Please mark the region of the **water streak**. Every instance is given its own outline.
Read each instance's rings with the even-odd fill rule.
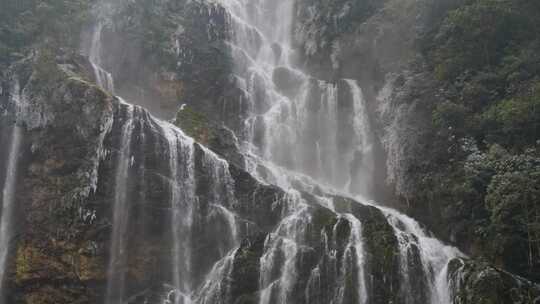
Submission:
[[[222,259],[216,263],[208,275],[207,275],[199,293],[196,298],[195,302],[198,304],[229,304],[231,299],[230,291],[230,287],[227,281],[227,279],[231,277],[234,269],[234,259],[238,250],[233,250]]]
[[[7,266],[6,264],[11,241],[13,228],[12,225],[14,215],[15,199],[15,194],[18,162],[22,137],[22,128],[14,124],[12,131],[11,138],[11,142],[8,155],[6,173],[2,193],[2,199],[0,225],[0,301],[2,301],[4,282]]]
[[[194,169],[193,165],[194,159],[193,141],[184,136],[181,136],[174,127],[167,123],[161,122],[162,134],[164,134],[168,144],[169,167],[171,176],[170,191],[171,219],[173,242],[173,263],[172,267],[173,277],[173,285],[175,289],[175,304],[187,304],[192,303],[189,295],[192,291],[191,280],[191,251],[192,243],[191,232],[193,212],[193,207],[195,200]]]
[[[356,265],[354,265],[353,269],[356,268],[356,276],[357,284],[356,288],[354,288],[357,292],[358,304],[363,304],[367,303],[368,293],[365,278],[365,259],[364,254],[365,254],[363,242],[362,229],[360,221],[354,216],[350,214],[345,214],[344,216],[350,224],[350,232],[349,241],[345,252],[345,256],[354,255],[354,260],[356,261]],[[346,273],[347,271],[345,268],[341,273]],[[343,266],[346,266],[345,262]]]
[[[401,276],[406,288],[402,289],[407,303],[411,303],[413,296],[411,293],[418,292],[411,288],[411,280],[415,279],[408,266],[408,262],[412,253],[410,247],[414,245],[418,249],[423,271],[427,284],[427,301],[432,304],[451,304],[450,291],[451,287],[448,278],[448,264],[453,258],[465,257],[457,248],[450,246],[444,244],[433,236],[429,235],[415,220],[390,208],[374,206],[378,208],[387,216],[389,224],[393,227],[395,235],[397,236],[400,254]]]
[[[92,34],[92,38],[89,53],[89,60],[91,64],[94,71],[94,75],[96,79],[96,83],[102,88],[114,94],[114,83],[113,79],[112,74],[105,70],[102,66],[102,34],[104,25],[102,21],[98,21],[94,27]]]
[[[285,208],[283,212],[285,216],[275,230],[266,237],[264,248],[264,252],[260,260],[260,280],[259,285],[261,289],[259,300],[259,304],[282,304],[291,303],[293,288],[298,278],[298,274],[296,268],[300,250],[302,246],[305,246],[305,238],[311,219],[307,206],[301,197],[300,193],[291,190],[284,198],[277,201],[276,203],[281,205]],[[274,278],[274,273],[279,273],[279,277]]]
[[[350,152],[350,163],[354,169],[351,173],[353,179],[348,182],[349,188],[346,190],[351,193],[359,193],[365,196],[372,196],[373,178],[375,170],[374,166],[375,162],[373,136],[371,129],[367,110],[364,97],[361,89],[355,80],[345,79],[345,81],[349,86],[353,102],[353,124],[355,146]],[[355,160],[359,163],[354,165]]]
[[[113,304],[120,303],[124,297],[125,279],[126,248],[128,220],[129,217],[128,212],[129,207],[127,203],[128,195],[129,170],[131,161],[131,147],[134,125],[134,118],[135,106],[125,104],[126,116],[122,128],[118,153],[115,177],[112,232],[109,262],[108,269],[108,276],[107,289],[105,301],[106,304]]]

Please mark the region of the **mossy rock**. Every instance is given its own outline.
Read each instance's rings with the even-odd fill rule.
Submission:
[[[19,291],[12,297],[21,297],[21,302],[32,304],[75,303],[91,303],[90,297],[96,297],[89,293],[88,287],[96,282],[105,282],[106,274],[104,261],[102,257],[87,254],[73,243],[61,242],[53,242],[44,247],[39,247],[31,243],[21,243],[16,252],[14,269],[14,287]],[[10,299],[16,301],[19,299]]]
[[[453,299],[453,303],[458,304],[502,304],[511,303],[530,304],[537,303],[540,298],[540,286],[532,283],[522,278],[500,270],[482,262],[458,259],[453,259],[449,265],[449,277],[452,283],[454,291]]]
[[[351,199],[343,197],[336,196],[331,199],[333,199],[335,210],[341,213],[350,213],[360,220],[362,227],[362,233],[364,240],[366,255],[366,260],[367,272],[371,277],[368,288],[371,292],[370,298],[373,303],[398,303],[399,277],[399,250],[397,240],[393,229],[388,222],[384,214],[378,209],[374,207],[361,204]]]
[[[45,285],[35,289],[31,290],[24,295],[22,299],[24,303],[29,304],[53,304],[64,303],[81,304],[92,303],[83,293],[85,289],[75,289],[71,286],[65,286],[59,287],[55,285]]]
[[[178,111],[174,124],[181,128],[186,134],[194,138],[194,139],[202,144],[207,145],[209,144],[215,135],[211,124],[205,114],[196,111],[189,106],[185,105]]]
[[[336,214],[330,210],[322,207],[314,207],[311,216],[311,223],[309,232],[308,236],[309,238],[308,242],[315,242],[320,239],[320,234],[323,230],[331,234],[333,227],[337,224],[338,218]]]
[[[263,253],[265,237],[265,234],[260,234],[256,236],[245,240],[236,253],[234,263],[233,271],[231,275],[231,293],[232,299],[236,299],[235,303],[256,303],[257,298],[256,294],[259,287],[259,277],[260,259]]]

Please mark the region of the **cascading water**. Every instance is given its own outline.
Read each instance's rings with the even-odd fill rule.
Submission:
[[[245,121],[244,138],[247,142],[246,153],[253,153],[273,163],[310,176],[319,182],[348,192],[370,194],[372,186],[370,180],[373,169],[373,159],[368,120],[366,114],[363,96],[360,88],[355,80],[343,80],[333,83],[314,79],[294,67],[291,59],[295,56],[291,46],[291,41],[294,1],[262,1],[254,2],[238,1],[221,1],[231,14],[231,22],[234,34],[230,49],[236,64],[236,75],[249,103],[248,116]]]
[[[101,53],[102,51],[101,38],[104,26],[103,21],[99,20],[94,27],[92,35],[90,47],[89,52],[89,59],[94,71],[94,76],[98,85],[109,92],[114,93],[114,84],[112,74],[105,70],[102,66]]]
[[[127,113],[124,120],[122,127],[118,157],[116,167],[114,192],[112,233],[108,267],[107,272],[107,288],[105,298],[105,304],[113,304],[121,302],[124,297],[125,279],[126,248],[128,220],[128,177],[131,159],[131,144],[133,136],[135,110],[136,112],[140,109],[127,103],[123,99],[119,98],[120,103],[125,104]],[[90,47],[88,54],[90,62],[94,71],[94,75],[97,85],[111,93],[114,94],[114,81],[112,75],[101,66],[102,62],[102,35],[104,24],[101,15],[98,14],[98,20],[93,28]],[[98,7],[99,12],[103,12],[104,7]]]
[[[117,97],[120,104],[119,110],[126,112],[120,115],[121,132],[116,163],[113,208],[113,223],[105,304],[114,304],[123,302],[126,298],[125,289],[127,254],[127,232],[130,208],[128,204],[130,175],[130,169],[134,161],[132,146],[133,137],[143,136],[140,124],[150,124],[153,132],[162,136],[166,142],[169,174],[169,204],[171,212],[172,262],[171,268],[172,288],[164,299],[163,303],[179,304],[202,303],[215,303],[222,298],[224,286],[218,283],[221,279],[232,271],[233,248],[237,246],[239,237],[235,215],[227,208],[233,208],[235,204],[232,179],[228,171],[228,163],[218,157],[208,150],[199,146],[203,154],[202,164],[209,177],[204,186],[208,187],[205,201],[209,208],[208,214],[201,216],[200,196],[197,191],[194,163],[196,145],[194,141],[186,136],[176,127],[171,124],[152,117],[146,117],[142,109],[126,102],[122,98]],[[193,232],[203,226],[216,225],[215,222],[222,222],[224,227],[219,226],[215,229],[225,228],[229,231],[220,239],[216,241],[219,261],[215,263],[199,292],[194,284],[194,277],[197,270],[193,269]],[[102,45],[101,36],[104,26],[103,16],[98,16],[98,21],[94,28],[89,53],[89,59],[93,67],[97,84],[110,93],[114,93],[114,83],[112,75],[101,66]],[[102,11],[103,7],[98,7],[98,11]],[[136,132],[136,123],[139,127]]]
[[[346,214],[343,216],[347,219],[351,226],[350,229],[350,234],[347,247],[346,245],[345,257],[350,257],[352,254],[355,257],[351,259],[356,260],[356,265],[350,266],[349,270],[343,269],[342,272],[344,275],[347,271],[354,270],[356,267],[357,272],[356,274],[358,283],[356,287],[358,300],[357,303],[361,304],[365,304],[367,301],[367,295],[368,295],[365,278],[364,267],[364,254],[362,230],[360,221],[357,218],[350,214]],[[342,303],[345,301],[342,299],[337,303]],[[343,265],[347,265],[345,262]]]
[[[224,283],[224,279],[231,276],[233,269],[234,259],[236,255],[236,250],[233,250],[222,259],[215,264],[213,268],[207,276],[204,283],[199,292],[195,297],[194,302],[200,304],[226,304],[230,303],[230,290],[228,284]]]
[[[290,294],[297,278],[296,267],[296,263],[298,256],[299,247],[303,244],[307,228],[310,220],[309,216],[306,212],[306,206],[300,197],[299,193],[291,192],[283,203],[286,205],[286,209],[285,214],[287,214],[276,229],[276,230],[268,235],[265,242],[265,251],[263,255],[260,259],[260,286],[262,290],[260,295],[259,304],[267,304],[278,303],[280,304],[291,303]],[[273,281],[273,275],[276,271],[280,274],[278,278]],[[283,261],[279,260],[278,255],[283,255]]]
[[[360,221],[356,217],[351,214],[340,215],[330,231],[321,231],[321,238],[323,246],[322,256],[317,265],[311,271],[305,291],[306,303],[320,304],[331,303],[368,303],[369,295],[366,277],[366,264],[364,242],[362,232],[362,226]],[[343,239],[341,233],[344,227],[347,227],[347,237]]]
[[[250,105],[249,113],[245,123],[246,155],[255,154],[254,160],[269,168],[268,172],[288,175],[290,170],[308,175],[318,183],[327,185],[346,195],[356,196],[359,201],[372,206],[364,197],[370,197],[375,169],[373,136],[362,91],[357,82],[348,78],[332,84],[313,79],[293,66],[291,44],[293,9],[293,1],[264,1],[221,0],[222,5],[228,9],[231,15],[231,24],[234,34],[230,47],[236,64],[236,77]],[[376,206],[385,213],[399,241],[402,284],[402,291],[407,303],[412,303],[411,276],[408,267],[411,243],[415,245],[418,249],[428,291],[425,300],[434,304],[450,303],[446,273],[448,261],[462,254],[456,249],[445,245],[425,233],[415,221],[396,211]],[[283,295],[283,282],[294,278],[294,270],[283,269],[279,281],[269,282],[265,273],[273,267],[271,253],[280,250],[288,262],[297,256],[297,243],[273,241],[266,245],[271,247],[261,261],[261,304],[270,303],[273,298],[276,303],[289,303],[285,297],[272,298],[271,290],[276,286]],[[363,269],[361,258],[363,254],[361,234],[357,232],[350,240],[357,255],[359,271]],[[360,279],[358,303],[367,303],[368,299],[363,273]],[[264,179],[285,187],[293,187],[281,176],[265,176]],[[314,268],[309,281],[313,287],[320,283],[320,268]],[[353,215],[344,215],[356,231],[362,226]],[[344,303],[338,296],[331,303]],[[288,170],[275,169],[275,165],[288,168]],[[294,240],[292,231],[287,237]],[[275,16],[281,16],[277,24]]]
[[[16,202],[15,197],[16,192],[19,161],[23,136],[23,128],[19,125],[26,100],[26,96],[21,96],[21,89],[18,80],[15,80],[10,91],[11,95],[9,100],[14,108],[16,117],[15,122],[11,123],[11,130],[9,147],[5,162],[5,172],[3,178],[3,184],[1,196],[0,215],[0,303],[4,303],[4,290],[8,264],[7,262],[9,253],[10,246],[13,236],[13,221]]]
[[[115,188],[113,207],[113,225],[110,252],[108,271],[108,283],[105,304],[114,304],[122,301],[124,294],[125,276],[124,272],[126,260],[125,246],[128,221],[127,203],[128,197],[128,178],[131,156],[131,144],[133,135],[134,123],[134,116],[135,106],[127,105],[127,109],[126,120],[123,125],[121,133],[119,152],[115,176]]]
[[[191,303],[190,294],[192,288],[191,283],[190,271],[191,263],[191,254],[190,250],[191,246],[191,231],[193,212],[192,208],[195,197],[193,179],[194,181],[193,157],[194,153],[193,148],[193,142],[179,137],[172,127],[163,122],[162,130],[166,137],[169,149],[169,167],[171,171],[170,193],[170,204],[172,211],[171,227],[173,238],[173,269],[174,303],[183,304]],[[178,162],[186,172],[179,172]]]
[[[0,225],[0,302],[3,302],[3,288],[6,271],[8,253],[10,246],[10,241],[12,237],[12,224],[15,201],[15,192],[17,173],[17,168],[22,136],[22,128],[16,125],[13,125],[11,137],[11,141],[7,161],[7,167],[5,172],[4,183],[2,193],[2,199]]]
[[[394,210],[377,205],[371,201],[375,171],[375,135],[370,123],[369,104],[363,93],[361,83],[353,79],[319,80],[298,69],[291,39],[295,2],[291,0],[217,0],[181,2],[202,10],[208,5],[208,16],[222,11],[215,2],[219,1],[229,11],[233,37],[228,46],[235,60],[235,80],[249,103],[243,129],[238,130],[248,170],[231,165],[187,136],[173,124],[155,118],[144,109],[107,95],[115,93],[113,76],[103,68],[107,45],[102,45],[102,34],[117,29],[111,20],[100,15],[91,35],[88,53],[97,84],[107,93],[98,91],[114,120],[100,139],[100,157],[92,174],[87,206],[96,208],[88,227],[97,222],[100,241],[92,241],[91,263],[102,264],[102,250],[109,244],[105,284],[85,273],[88,269],[74,269],[79,281],[105,303],[218,304],[246,303],[271,304],[358,304],[381,303],[417,304],[451,304],[448,276],[456,274],[448,262],[462,254],[456,249],[439,242],[412,219]],[[0,282],[4,280],[14,212],[18,159],[22,144],[23,124],[18,122],[0,138],[9,144],[4,167],[0,235]],[[41,134],[28,127],[29,141]],[[108,214],[111,220],[110,232],[100,226],[108,223]],[[86,274],[91,282],[82,282]],[[104,284],[106,295],[100,295]]]
[[[419,256],[426,282],[427,293],[425,301],[434,304],[449,304],[451,301],[449,292],[450,288],[448,278],[448,263],[454,258],[464,256],[459,250],[453,247],[445,245],[434,237],[427,234],[416,221],[392,209],[379,207],[386,215],[398,238],[400,253],[400,262],[402,279],[404,283],[402,292],[406,303],[414,303],[414,289],[411,284],[411,279],[413,275],[408,267],[408,262],[414,254],[412,250],[411,245],[417,248]]]
[[[365,99],[357,80],[347,79],[330,82],[314,79],[294,67],[291,40],[294,2],[290,1],[222,1],[222,5],[229,11],[234,38],[229,45],[235,61],[236,77],[250,104],[243,134],[245,154],[257,163],[251,173],[258,177],[257,164],[268,168],[264,179],[290,190],[288,196],[275,202],[284,206],[282,218],[273,232],[267,235],[259,265],[259,304],[294,304],[300,276],[299,264],[311,245],[306,241],[313,221],[300,193],[295,191],[291,180],[306,180],[307,189],[324,189],[352,195],[370,196],[374,171],[373,138]],[[151,118],[155,122],[154,131],[164,138],[167,148],[172,246],[171,288],[163,303],[180,304],[226,304],[231,302],[230,287],[226,282],[232,275],[239,242],[239,232],[235,214],[230,211],[235,205],[232,179],[229,175],[228,164],[203,148],[203,156],[198,163],[207,174],[204,180],[204,193],[200,193],[195,171],[195,143],[170,124]],[[305,300],[323,304],[340,304],[349,303],[368,304],[370,299],[365,262],[366,251],[361,221],[350,213],[340,215],[332,236],[323,231],[321,235],[326,241],[324,257],[311,271],[305,287]],[[426,235],[416,222],[392,210],[378,207],[386,215],[399,241],[402,284],[401,290],[408,303],[415,303],[410,295],[412,274],[407,267],[411,245],[417,246],[428,292],[424,298],[434,304],[449,303],[445,266],[451,258],[459,256],[459,252]],[[128,176],[131,161],[131,139],[134,135],[134,106],[124,105],[128,112],[122,124],[114,190],[114,218],[106,304],[120,303],[124,298],[124,269],[126,244]],[[218,225],[225,234],[214,246],[216,251],[212,267],[198,284],[195,278],[193,233],[208,225]],[[97,84],[114,94],[113,77],[101,67],[103,20],[95,25],[89,53]],[[350,230],[344,244],[338,245],[337,229],[346,222]],[[323,282],[327,282],[320,298],[312,299]],[[332,203],[320,198],[322,206],[333,209]],[[199,204],[201,194],[206,202],[204,207]],[[357,197],[360,202],[371,204],[362,197]],[[205,215],[198,214],[202,209],[209,209]]]
[[[346,82],[350,89],[352,95],[353,105],[353,117],[354,141],[353,147],[355,145],[354,155],[349,155],[351,167],[351,176],[348,184],[347,191],[355,193],[359,193],[365,196],[369,195],[373,186],[372,182],[374,174],[374,163],[375,163],[373,142],[371,130],[364,97],[361,89],[356,81],[346,78]]]

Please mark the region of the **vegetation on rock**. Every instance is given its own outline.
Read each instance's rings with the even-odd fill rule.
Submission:
[[[207,145],[213,140],[214,134],[213,126],[210,123],[207,117],[202,113],[193,110],[190,106],[184,105],[178,112],[175,120],[175,124],[179,127],[188,135],[196,140],[202,144]]]
[[[473,253],[484,256],[501,266],[536,280],[540,271],[540,201],[539,197],[540,173],[540,78],[540,37],[537,30],[540,25],[540,7],[537,2],[523,1],[470,0],[466,1],[455,1],[453,6],[442,14],[442,21],[430,24],[423,37],[419,40],[428,70],[437,81],[432,85],[433,99],[422,104],[427,113],[431,112],[431,126],[421,140],[426,145],[420,150],[430,156],[411,166],[410,177],[417,180],[412,200],[416,214],[425,214],[426,206],[454,228],[445,228],[432,222],[440,230],[453,230],[451,237],[461,243],[468,243]]]
[[[13,60],[24,58],[30,49],[37,44],[43,44],[52,49],[55,49],[68,47],[77,48],[80,42],[79,37],[83,25],[87,23],[89,19],[89,9],[92,2],[81,0],[47,0],[43,1],[25,0],[7,0],[2,2],[2,8],[0,11],[0,43],[0,64],[6,64]]]

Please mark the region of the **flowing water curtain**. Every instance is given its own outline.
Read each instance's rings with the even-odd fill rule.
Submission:
[[[231,13],[234,38],[231,45],[237,76],[250,103],[251,113],[246,120],[246,139],[250,142],[247,148],[257,147],[252,152],[269,161],[306,174],[323,183],[329,184],[348,193],[353,193],[368,197],[372,194],[374,167],[374,143],[365,100],[360,87],[356,81],[348,79],[343,80],[344,86],[313,80],[293,67],[289,59],[291,27],[287,30],[265,26],[265,22],[272,19],[272,11],[265,1],[258,1],[245,5],[240,1],[222,1]],[[445,291],[448,287],[444,277],[448,260],[458,255],[457,251],[429,237],[413,222],[401,215],[396,215],[408,224],[398,224],[396,219],[389,218],[400,245],[402,286],[411,287],[413,274],[408,267],[412,254],[416,254],[421,261],[420,277],[425,277],[425,286],[415,285],[421,289],[427,289],[424,300],[434,303],[444,303],[448,301]],[[289,258],[296,255],[297,247],[270,236],[266,243],[271,245],[262,260],[271,270],[273,252],[284,251]],[[261,299],[262,303],[270,302],[274,289],[282,293],[282,279],[271,281],[264,274],[270,270],[262,269],[261,285],[263,289]],[[310,284],[319,284],[321,280],[320,268],[314,268],[309,280]],[[345,145],[336,140],[342,132],[351,135]],[[293,23],[285,19],[282,24],[286,27]],[[282,1],[274,1],[274,8],[279,7]],[[269,180],[279,181],[284,179],[275,177]],[[261,11],[269,15],[261,18]],[[292,15],[284,14],[284,19]],[[280,83],[280,78],[288,80]],[[281,174],[285,171],[275,170]],[[402,292],[407,292],[405,287]]]
[[[293,1],[221,1],[231,14],[231,26],[234,34],[230,46],[235,62],[236,78],[249,102],[249,113],[245,123],[245,153],[257,155],[272,166],[273,162],[287,167],[290,171],[275,170],[276,175],[286,172],[286,180],[293,176],[295,180],[305,179],[294,171],[306,174],[319,182],[350,192],[359,192],[367,196],[372,168],[373,140],[369,126],[365,101],[358,83],[352,80],[344,80],[345,85],[315,80],[295,68],[291,63],[291,38]],[[203,303],[227,303],[230,291],[226,279],[232,275],[235,254],[239,239],[236,216],[232,211],[236,205],[227,163],[206,149],[185,140],[184,135],[173,127],[157,121],[161,128],[158,132],[163,135],[167,143],[171,216],[173,289],[167,298],[170,303],[184,304],[196,301]],[[276,229],[267,236],[264,252],[260,260],[260,303],[292,303],[294,291],[299,281],[297,263],[306,245],[303,239],[310,221],[310,214],[298,195],[293,193],[281,202],[290,207]],[[325,280],[321,268],[333,269],[335,281],[327,294],[333,303],[343,303],[353,298],[358,303],[368,302],[368,292],[365,280],[362,226],[359,220],[349,215],[342,215],[339,221],[349,223],[350,231],[341,252],[340,264],[331,248],[324,255],[329,265],[317,265],[311,272],[307,286],[316,286]],[[401,227],[395,231],[421,240],[417,245],[422,255],[423,270],[428,278],[432,300],[440,299],[444,289],[443,273],[446,259],[433,256],[432,243],[424,238],[423,232],[411,229],[402,232]],[[210,266],[199,287],[194,285],[192,230],[194,226],[201,227],[208,240],[213,231],[226,231],[226,237],[218,240],[210,258],[201,260]],[[101,68],[101,33],[104,25],[97,23],[92,42],[91,59],[98,84],[110,91],[114,90],[112,76]],[[345,103],[351,111],[345,116],[353,141],[342,147],[336,140],[342,131],[340,123],[343,113],[340,99],[349,96]],[[198,163],[205,176],[195,177],[194,163]],[[201,204],[208,207],[206,213],[196,215],[193,208],[200,208]],[[114,270],[115,262],[110,268],[109,282],[114,281]],[[118,219],[114,229],[122,229],[124,222]],[[354,162],[355,172],[345,172]],[[115,207],[122,198],[119,193],[115,198]],[[282,186],[290,187],[290,182],[282,180]],[[311,297],[310,287],[306,289],[306,298]],[[124,171],[120,162],[116,172]],[[197,148],[202,151],[197,162]],[[291,152],[290,146],[300,146]],[[120,154],[129,154],[122,149]],[[410,274],[404,271],[403,278]]]
[[[371,181],[374,170],[372,136],[363,95],[357,83],[352,80],[345,80],[345,86],[314,79],[297,69],[291,59],[293,52],[291,46],[294,6],[292,1],[229,1],[221,0],[221,4],[228,9],[233,37],[229,44],[234,63],[236,82],[244,93],[244,98],[248,99],[247,114],[242,133],[246,141],[245,150],[286,168],[304,173],[321,182],[337,188],[369,196],[372,189]],[[346,113],[350,131],[344,130],[340,123],[338,95],[349,96],[352,111]],[[353,144],[343,144],[338,141],[342,133],[353,134]]]
[[[448,276],[448,264],[453,258],[465,257],[457,248],[446,245],[424,230],[418,222],[394,210],[386,208],[379,207],[382,212],[386,214],[389,224],[391,225],[398,240],[400,259],[401,293],[405,300],[405,303],[415,303],[419,301],[434,304],[451,304],[451,299],[450,293],[451,287]]]
[[[168,164],[170,172],[170,198],[172,242],[173,244],[171,253],[173,262],[172,269],[173,285],[174,289],[171,295],[175,298],[173,303],[181,304],[190,303],[191,292],[193,288],[192,283],[191,257],[193,216],[194,212],[193,208],[196,202],[195,191],[194,153],[193,140],[183,136],[174,127],[167,123],[159,121],[162,135],[163,133],[168,146]]]
[[[307,231],[311,219],[307,206],[301,197],[301,194],[293,191],[287,194],[276,203],[282,205],[284,217],[274,231],[267,235],[264,246],[264,252],[260,259],[260,274],[259,283],[260,289],[259,304],[270,304],[277,303],[282,304],[291,303],[292,292],[297,280],[297,260],[299,251],[301,246],[305,246],[305,239]]]
[[[128,193],[129,171],[132,159],[132,149],[131,145],[133,137],[133,132],[135,125],[135,116],[140,109],[128,104],[124,104],[125,114],[123,118],[117,157],[116,164],[113,207],[112,226],[112,231],[108,272],[107,288],[105,300],[105,304],[114,304],[123,301],[125,285],[125,271],[127,259],[127,254],[126,249],[128,221],[129,217]]]
[[[13,221],[16,203],[16,192],[18,169],[23,137],[23,130],[19,123],[19,118],[11,124],[10,141],[5,161],[5,172],[3,176],[2,199],[0,207],[1,214],[0,221],[0,302],[3,302],[5,296],[4,291],[6,276],[10,244],[13,237]],[[15,110],[17,118],[20,111],[19,107],[22,101],[18,81],[15,81],[13,86],[10,89],[11,96],[10,101]]]

